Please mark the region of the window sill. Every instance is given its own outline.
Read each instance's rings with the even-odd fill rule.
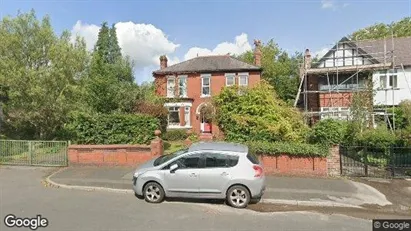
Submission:
[[[201,95],[200,98],[207,98],[211,97],[211,95]]]
[[[168,124],[167,129],[190,129],[192,128],[191,124],[190,126],[185,125],[187,126],[173,125],[169,125]]]

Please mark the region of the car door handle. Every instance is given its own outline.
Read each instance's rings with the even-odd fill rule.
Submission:
[[[222,174],[221,172],[221,176],[226,176],[230,175],[226,172],[223,172]]]
[[[191,172],[190,177],[196,177],[198,176],[194,173],[192,173]]]

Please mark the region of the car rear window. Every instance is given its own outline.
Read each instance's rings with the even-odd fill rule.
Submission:
[[[250,153],[249,154],[248,152],[247,157],[250,161],[251,162],[254,164],[260,164],[259,160],[254,154]]]

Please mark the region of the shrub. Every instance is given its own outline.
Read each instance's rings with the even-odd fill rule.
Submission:
[[[390,131],[387,128],[383,127],[378,127],[375,129],[369,129],[360,134],[355,138],[354,145],[372,147],[378,149],[386,149],[392,146],[398,145],[397,144],[398,140],[396,136]]]
[[[151,140],[155,137],[154,132],[160,125],[159,120],[148,115],[120,114],[98,114],[94,115],[78,114],[70,117],[70,121],[66,126],[66,128],[71,134],[75,142],[81,144],[149,144]]]
[[[171,130],[167,130],[162,137],[164,140],[171,141],[175,141],[184,140],[188,137],[187,132],[185,129],[175,129]]]
[[[329,148],[325,146],[302,143],[284,142],[263,142],[254,141],[252,142],[247,142],[250,152],[254,154],[260,154],[277,156],[285,154],[291,156],[302,157],[306,156],[313,157],[326,157],[329,153]]]
[[[228,141],[244,142],[249,141],[267,141],[271,142],[278,141],[287,141],[300,142],[304,141],[306,132],[308,128],[304,123],[301,113],[296,109],[289,106],[278,98],[270,85],[264,82],[252,88],[244,89],[239,94],[239,88],[235,86],[224,88],[221,93],[213,98],[213,103],[216,108],[216,121]]]
[[[164,107],[162,103],[157,103],[141,101],[136,104],[135,111],[136,113],[141,114],[148,115],[156,118],[159,119],[160,123],[160,129],[163,133],[164,132],[166,131],[168,110]]]
[[[343,121],[331,119],[325,119],[315,124],[311,131],[310,131],[308,139],[310,143],[324,144],[325,145],[339,144],[343,142],[347,129],[347,123]]]

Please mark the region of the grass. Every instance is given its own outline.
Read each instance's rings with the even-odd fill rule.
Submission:
[[[164,153],[166,154],[170,154],[179,150],[180,150],[187,147],[186,146],[184,143],[184,141],[164,141]]]

